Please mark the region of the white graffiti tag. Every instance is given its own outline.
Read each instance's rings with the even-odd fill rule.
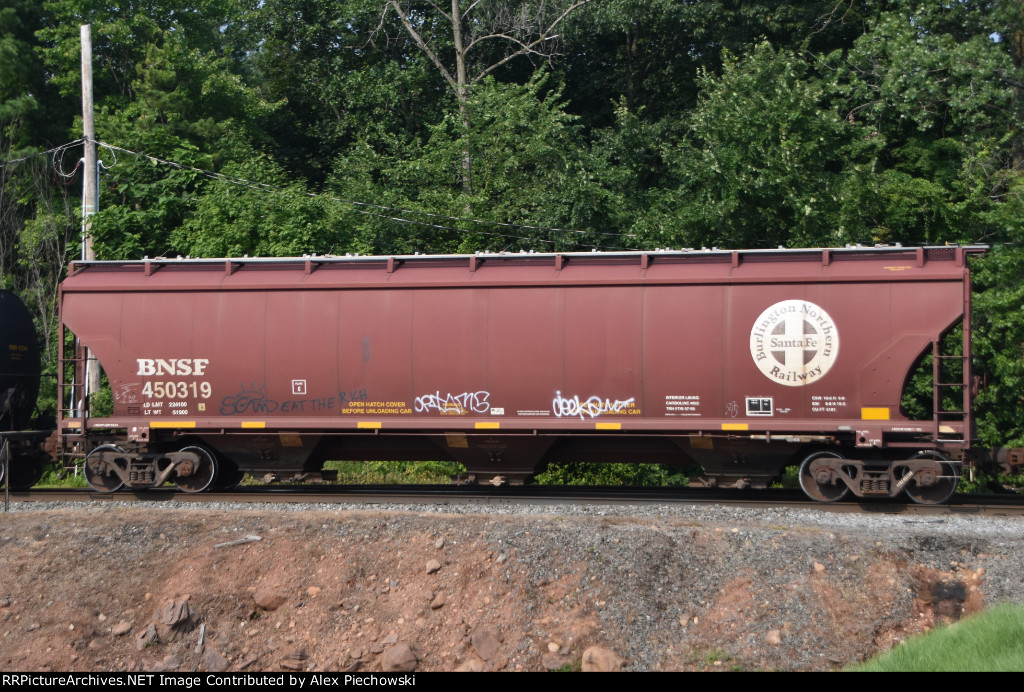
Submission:
[[[561,395],[560,391],[556,391],[556,396],[551,403],[555,417],[578,416],[583,420],[586,416],[593,418],[608,413],[616,413],[630,407],[635,401],[632,397],[626,400],[618,400],[602,399],[594,394],[581,403],[579,394],[567,399]]]
[[[446,413],[455,413],[462,414],[468,411],[476,413],[487,413],[490,409],[489,399],[490,393],[486,391],[466,392],[458,394],[451,394],[441,395],[439,391],[434,393],[419,396],[414,399],[414,407],[416,412],[423,412],[431,410],[436,410]]]

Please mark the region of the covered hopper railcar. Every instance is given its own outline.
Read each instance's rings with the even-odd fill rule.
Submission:
[[[814,250],[694,251],[265,259],[159,259],[125,262],[74,262],[61,291],[61,322],[97,357],[109,379],[115,407],[110,417],[92,417],[70,405],[58,423],[65,455],[85,457],[86,478],[98,490],[150,487],[171,480],[189,492],[236,482],[242,474],[317,475],[325,460],[457,460],[478,480],[520,482],[551,461],[617,461],[700,464],[712,483],[762,488],[788,465],[800,465],[800,484],[812,499],[907,494],[918,502],[944,502],[956,487],[959,464],[972,443],[968,256],[985,251],[981,247],[855,248]],[[936,403],[957,397],[955,410],[936,409],[929,420],[909,420],[900,405],[907,380],[926,353],[958,366],[955,381],[934,383]],[[942,353],[943,336],[959,325],[964,332],[962,352]],[[65,402],[80,401],[80,378],[62,372]]]

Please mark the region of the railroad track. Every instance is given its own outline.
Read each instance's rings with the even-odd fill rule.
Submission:
[[[824,503],[811,501],[798,491],[785,490],[746,492],[733,490],[644,488],[510,487],[497,488],[449,486],[308,486],[302,487],[251,486],[224,492],[186,493],[172,487],[135,492],[124,490],[112,493],[99,493],[89,489],[34,489],[30,491],[10,493],[10,502],[73,502],[106,503],[113,502],[177,504],[237,503],[368,504],[498,505],[505,504],[712,504],[738,507],[807,509],[838,513],[953,515],[1024,516],[1024,495],[956,495],[945,505],[925,505],[896,501],[847,501]]]

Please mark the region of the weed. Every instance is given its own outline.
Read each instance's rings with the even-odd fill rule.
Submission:
[[[784,469],[782,475],[772,482],[770,487],[774,488],[793,489],[799,489],[799,468],[796,466],[791,466]]]
[[[50,468],[37,484],[37,487],[55,487],[68,488],[87,487],[87,483],[83,476],[67,473],[62,473]]]
[[[731,655],[720,649],[716,648],[710,650],[704,655],[704,663],[711,665],[717,662],[727,662],[732,660]]]
[[[1019,492],[1024,485],[1024,474],[999,474],[994,476],[982,470],[975,470],[973,474],[975,479],[971,480],[965,469],[964,475],[962,475],[956,493],[965,494],[978,493],[985,494],[994,492],[998,493]]]
[[[403,484],[449,484],[456,475],[465,472],[465,468],[456,462],[434,461],[423,462],[329,461],[324,466],[324,470],[334,470],[338,472],[338,483],[349,485]]]

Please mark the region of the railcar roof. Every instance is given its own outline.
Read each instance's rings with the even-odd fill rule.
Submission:
[[[880,255],[909,254],[922,254],[929,260],[954,259],[956,254],[977,255],[986,253],[990,248],[986,245],[904,246],[898,244],[867,246],[860,245],[826,248],[723,249],[717,248],[657,248],[652,250],[571,252],[537,252],[533,251],[503,252],[478,251],[474,253],[446,254],[379,255],[352,253],[343,255],[321,254],[307,254],[291,257],[258,257],[252,256],[211,258],[173,257],[147,257],[137,260],[77,260],[71,263],[76,269],[91,266],[120,266],[150,263],[167,264],[223,264],[229,262],[239,265],[262,264],[291,264],[312,261],[318,263],[350,263],[395,261],[404,263],[467,260],[474,258],[493,260],[551,259],[562,258],[566,260],[593,259],[612,261],[616,259],[667,258],[726,261],[736,256],[766,260],[776,258],[780,261],[817,258],[823,255],[846,259],[877,259]]]
[[[987,246],[916,247],[884,246],[811,249],[727,250],[720,249],[566,253],[482,253],[451,255],[310,255],[282,258],[249,257],[233,258],[145,258],[141,260],[73,262],[62,286],[62,292],[142,290],[150,291],[257,290],[332,290],[338,288],[399,288],[577,286],[788,283],[820,283],[966,281],[968,256],[984,254]]]

